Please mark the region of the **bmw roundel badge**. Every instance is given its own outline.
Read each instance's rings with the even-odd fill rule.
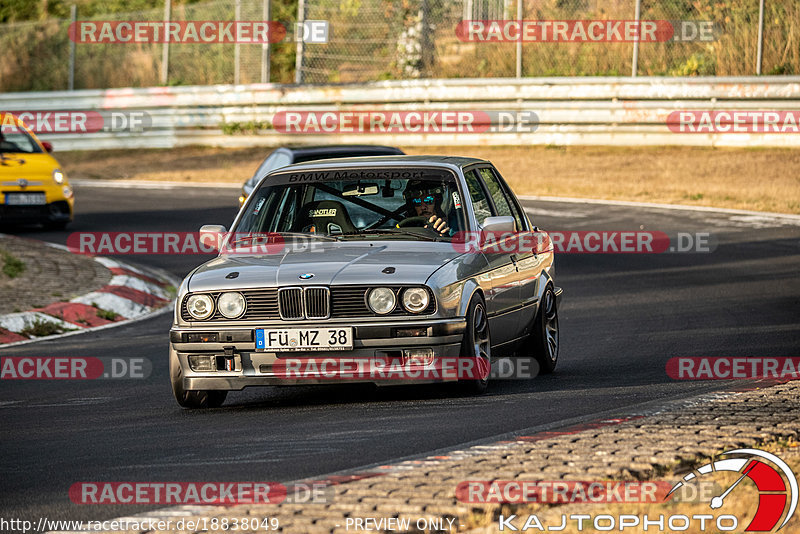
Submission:
[[[314,274],[312,273],[306,273],[298,275],[300,276],[297,277],[302,280],[306,280],[310,279],[314,277]]]

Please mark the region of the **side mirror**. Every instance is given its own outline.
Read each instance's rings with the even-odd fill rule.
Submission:
[[[487,217],[482,224],[482,232],[505,233],[512,233],[516,231],[516,226],[515,219],[511,216],[495,216],[491,217]]]
[[[221,225],[203,225],[200,229],[199,241],[200,241],[204,248],[209,248],[215,250],[221,250],[223,247],[224,241],[227,237],[226,233],[227,231],[226,227]]]
[[[49,142],[44,141],[41,144],[48,154],[53,152],[53,145]]]

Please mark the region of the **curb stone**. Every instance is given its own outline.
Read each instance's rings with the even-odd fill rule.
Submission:
[[[0,315],[0,349],[47,339],[53,339],[82,332],[124,324],[134,319],[140,319],[146,316],[164,312],[164,308],[173,303],[174,294],[180,282],[176,277],[160,269],[139,267],[112,258],[89,257],[110,272],[111,278],[106,285],[66,302],[57,302],[27,311]],[[21,332],[35,324],[47,322],[59,327],[64,333],[46,336],[27,336]],[[68,252],[68,248],[58,244],[36,241],[51,248]]]

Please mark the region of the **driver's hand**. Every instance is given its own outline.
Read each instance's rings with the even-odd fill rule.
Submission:
[[[425,228],[431,228],[443,235],[450,230],[445,221],[439,217],[432,215],[429,220],[427,225],[425,225]]]

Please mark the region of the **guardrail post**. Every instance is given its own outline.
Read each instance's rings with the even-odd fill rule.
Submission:
[[[261,66],[262,64],[261,73],[261,83],[269,83],[270,79],[270,43],[268,39],[268,42],[262,43]],[[270,21],[271,17],[270,6],[270,0],[263,0],[263,21]]]
[[[169,57],[169,39],[165,38],[162,50],[161,80],[161,85],[167,85],[168,81]],[[170,21],[171,11],[171,0],[166,0],[165,3],[164,19],[165,25],[165,29],[167,28]]]
[[[633,44],[632,67],[631,76],[636,77],[638,73],[638,57],[639,53],[640,31],[640,27],[639,23],[640,19],[641,0],[636,0],[635,7],[635,19],[637,26],[636,37]]]
[[[74,85],[75,65],[76,45],[75,41],[78,35],[76,23],[77,21],[77,6],[73,3],[70,8],[70,12],[71,26],[74,31],[73,37],[71,40],[69,50],[69,62],[68,85],[68,90],[74,90]]]
[[[764,14],[765,0],[760,0],[759,5],[758,37],[757,50],[757,55],[756,74],[761,76],[762,70],[763,44]]]

